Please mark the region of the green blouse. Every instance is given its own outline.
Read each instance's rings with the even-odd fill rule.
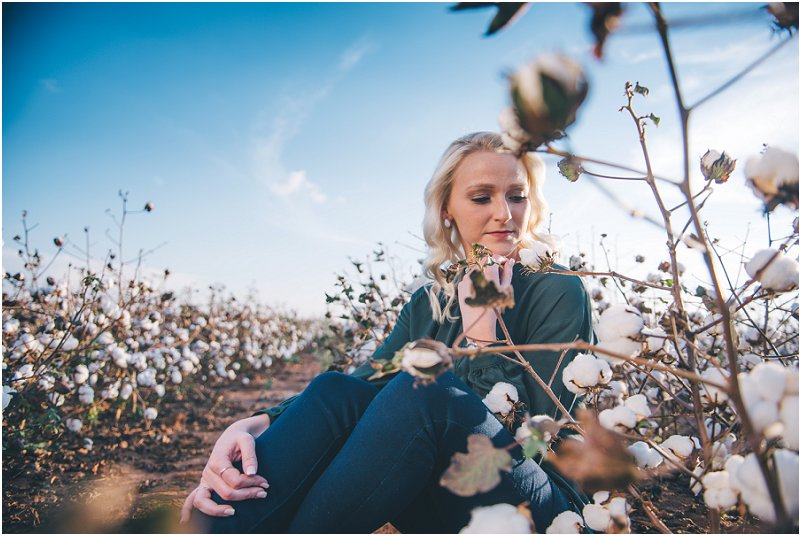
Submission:
[[[513,266],[512,286],[514,290],[515,306],[502,314],[513,343],[520,344],[572,342],[578,339],[592,342],[591,310],[587,292],[578,276],[550,273],[524,273],[520,263]],[[485,354],[472,358],[463,356],[454,363],[454,373],[483,399],[497,382],[506,382],[515,386],[521,399],[531,415],[546,414],[557,419],[562,417],[554,403],[523,367],[493,354]],[[426,285],[417,290],[402,310],[395,327],[385,341],[373,354],[373,359],[390,359],[405,343],[422,338],[434,339],[451,346],[463,329],[461,318],[451,322],[438,323],[433,318]],[[567,352],[554,376],[561,351],[522,352],[523,356],[547,384],[553,377],[551,388],[564,406],[572,410],[575,401],[572,393],[565,388],[562,379],[562,371],[578,352],[574,350]],[[376,371],[366,362],[352,372],[352,376],[369,381],[379,389],[395,376],[390,375],[374,380],[367,380]],[[276,406],[253,414],[268,414],[272,423],[278,418],[296,397],[292,397]],[[456,299],[452,307],[452,314],[459,317],[459,305]],[[498,325],[496,337],[503,341],[504,334]],[[445,297],[441,292],[439,297],[441,305],[445,306]]]

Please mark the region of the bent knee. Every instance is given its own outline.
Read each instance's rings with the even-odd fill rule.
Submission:
[[[351,398],[357,401],[363,401],[368,403],[375,395],[377,391],[375,387],[364,381],[349,375],[338,372],[331,371],[320,374],[316,376],[306,389],[306,392],[321,397]]]

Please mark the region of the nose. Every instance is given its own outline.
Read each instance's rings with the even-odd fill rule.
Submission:
[[[498,222],[504,223],[508,222],[511,218],[511,213],[508,201],[504,198],[502,198],[495,204],[493,216]]]

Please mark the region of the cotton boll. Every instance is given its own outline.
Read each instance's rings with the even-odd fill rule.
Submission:
[[[538,270],[548,263],[557,253],[548,245],[542,242],[535,241],[531,248],[519,249],[519,255],[521,263],[534,270]]]
[[[652,448],[646,443],[642,441],[637,441],[628,447],[628,451],[635,457],[636,463],[642,469],[654,468],[658,466],[663,462],[663,458],[656,450]]]
[[[644,325],[642,317],[637,309],[631,306],[619,304],[610,306],[607,310],[602,313],[595,331],[598,337],[602,341],[606,341],[623,338],[631,338],[639,335]]]
[[[417,348],[415,349],[408,349],[404,351],[401,366],[404,370],[408,370],[412,368],[423,369],[434,367],[442,362],[442,357],[435,351],[422,348]]]
[[[526,442],[532,435],[530,428],[527,424],[522,424],[524,425],[519,426],[515,432],[514,438],[519,444],[524,445]]]
[[[766,437],[773,437],[782,431],[777,429],[773,425],[779,421],[779,414],[777,405],[773,402],[765,400],[760,401],[747,407],[749,417],[754,428],[757,433],[764,433]]]
[[[163,397],[166,392],[165,386],[162,384],[159,384],[155,385],[154,389],[158,397]]]
[[[5,410],[12,398],[14,393],[18,392],[7,385],[2,385],[2,409]]]
[[[89,370],[86,365],[81,364],[77,365],[73,374],[73,379],[75,383],[80,385],[84,383],[88,380],[89,376]]]
[[[742,498],[751,513],[770,523],[775,523],[775,512],[755,454],[751,453],[746,456],[737,470],[736,475]],[[779,486],[786,510],[791,519],[798,517],[798,478],[799,472],[798,453],[783,449],[775,449],[774,454],[774,461],[779,481]]]
[[[701,397],[708,403],[719,404],[728,400],[728,396],[723,390],[708,384],[704,383],[701,390]],[[710,367],[704,371],[701,375],[703,379],[725,386],[728,382],[728,376],[716,368]]]
[[[584,526],[584,521],[578,514],[569,510],[567,510],[562,512],[555,518],[550,526],[546,530],[546,534],[579,534]]]
[[[640,420],[651,416],[651,411],[648,406],[646,397],[641,394],[637,394],[630,397],[625,400],[624,405],[635,413]]]
[[[793,395],[797,397],[799,394],[799,369],[795,367],[787,367],[785,370],[785,389],[784,391],[785,395]]]
[[[101,333],[96,340],[99,344],[104,345],[108,345],[114,342],[114,338],[112,334],[110,332],[106,331],[102,333]]]
[[[614,430],[618,427],[627,428],[635,428],[637,421],[637,416],[634,411],[625,406],[621,405],[610,409],[606,409],[600,412],[599,417],[599,421],[601,425],[610,430]]]
[[[784,441],[789,448],[795,450],[799,449],[799,396],[788,396],[782,400],[780,408],[779,415],[784,427],[783,435]]]
[[[78,393],[79,400],[82,404],[87,405],[92,404],[94,397],[94,391],[91,386],[85,385],[79,386]]]
[[[116,365],[121,368],[126,368],[128,364],[129,355],[121,347],[115,346],[111,351],[111,356],[115,364]]]
[[[119,396],[122,400],[126,400],[130,397],[133,392],[133,388],[131,384],[127,383],[122,386],[122,387],[120,391]]]
[[[761,269],[763,271],[759,276],[759,280],[763,287],[772,290],[780,292],[790,290],[797,287],[799,275],[799,265],[795,260],[785,256],[777,250],[769,249],[765,249],[757,252],[745,266],[747,272],[753,279]]]
[[[628,505],[626,499],[622,497],[614,497],[609,503],[607,507],[609,510],[611,517],[621,525],[628,526]]]
[[[173,370],[171,373],[170,377],[170,381],[174,384],[179,384],[181,383],[183,378],[181,372],[178,370]]]
[[[158,413],[157,409],[152,407],[148,407],[144,412],[144,418],[148,421],[152,421],[157,417]]]
[[[576,394],[586,394],[587,388],[602,384],[608,383],[612,375],[612,371],[606,361],[601,360],[590,354],[579,354],[564,368],[562,376],[563,382],[567,389]]]
[[[598,504],[588,504],[583,507],[582,513],[587,526],[591,529],[602,533],[606,531],[611,521],[611,516],[608,509]]]
[[[524,516],[518,512],[516,507],[509,504],[503,504],[474,508],[471,512],[471,518],[469,523],[459,532],[463,534],[481,534],[494,533],[498,534],[531,533],[530,521]]]
[[[694,446],[692,441],[689,437],[680,435],[673,435],[663,441],[660,446],[666,453],[670,457],[676,461],[686,459],[692,453]]]
[[[776,403],[780,402],[785,389],[785,367],[775,363],[761,363],[754,367],[750,374],[755,383],[760,396],[764,399]]]
[[[724,469],[729,475],[729,485],[731,489],[738,493],[740,492],[742,486],[737,477],[737,472],[745,459],[739,455],[731,455],[724,465]]]
[[[511,384],[504,382],[497,382],[483,400],[484,404],[489,408],[492,413],[498,413],[504,415],[512,411],[512,402],[516,402],[520,399],[516,388]]]
[[[767,211],[771,210],[780,203],[784,203],[793,208],[798,208],[799,163],[797,155],[778,147],[767,147],[762,154],[751,157],[746,161],[744,172],[747,184],[758,198],[765,202]]]
[[[76,433],[80,431],[82,427],[82,423],[81,419],[73,418],[69,418],[65,420],[65,424],[68,430],[72,432]]]
[[[668,341],[666,332],[661,327],[653,328],[646,327],[642,329],[642,334],[646,335],[646,345],[649,351],[653,353],[656,353],[664,349]]]
[[[611,352],[628,356],[637,356],[641,351],[642,347],[642,343],[628,338],[619,338],[599,342],[596,346],[601,349],[607,350]],[[602,352],[598,352],[601,358],[613,365],[622,364],[627,360],[608,355]]]
[[[734,490],[730,487],[729,480],[729,473],[726,471],[717,471],[708,473],[702,478],[702,482],[705,488],[704,495],[704,500],[709,508],[717,508],[723,510],[729,509],[737,504],[737,496]]]

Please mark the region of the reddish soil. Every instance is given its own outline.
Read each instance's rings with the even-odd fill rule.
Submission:
[[[127,427],[112,434],[93,434],[94,444],[92,451],[85,450],[77,438],[63,435],[63,447],[59,452],[27,451],[18,456],[3,456],[3,532],[15,533],[34,532],[180,532],[182,528],[177,523],[180,508],[186,496],[196,485],[211,449],[220,432],[232,422],[247,416],[255,409],[268,407],[302,390],[319,371],[319,363],[309,356],[297,364],[285,364],[270,381],[254,379],[250,386],[220,392],[212,399],[199,392],[190,392],[181,400],[162,408],[156,426],[151,428]],[[198,407],[208,408],[205,413],[196,412]]]

